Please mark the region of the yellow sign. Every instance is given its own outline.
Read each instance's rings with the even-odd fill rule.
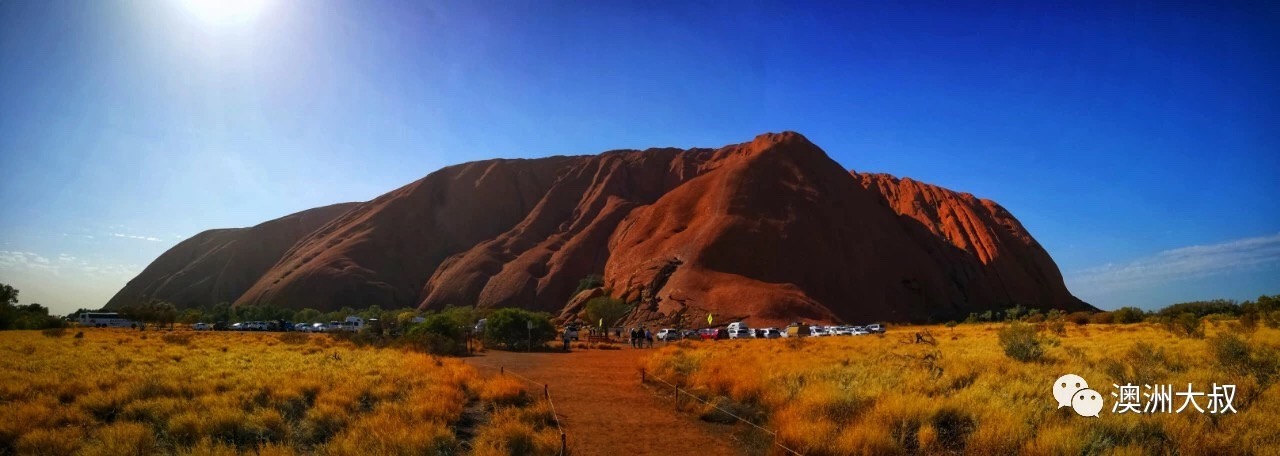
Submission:
[[[710,326],[711,323],[712,325],[713,317],[711,313],[708,313],[707,318],[707,322]]]
[[[599,327],[603,327],[603,318],[601,318],[599,322]]]

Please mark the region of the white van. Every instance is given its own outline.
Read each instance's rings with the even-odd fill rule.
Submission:
[[[754,337],[753,331],[743,322],[735,322],[730,324],[726,327],[730,339],[749,338]]]
[[[363,318],[356,316],[348,316],[342,324],[342,330],[350,332],[358,332],[364,328],[365,322]]]

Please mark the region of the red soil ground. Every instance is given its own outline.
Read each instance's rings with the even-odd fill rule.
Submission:
[[[569,451],[575,455],[633,455],[648,454],[709,456],[739,454],[729,436],[729,428],[701,422],[691,415],[676,412],[669,397],[658,397],[649,389],[640,384],[639,373],[640,359],[651,351],[625,348],[621,350],[576,350],[570,353],[517,353],[492,350],[465,360],[485,373],[496,375],[498,365],[537,382],[549,385],[552,399],[568,438]]]

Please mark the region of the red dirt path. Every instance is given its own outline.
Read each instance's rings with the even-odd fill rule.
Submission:
[[[487,374],[498,372],[491,367],[501,366],[537,382],[548,384],[554,404],[567,434],[570,452],[575,455],[635,455],[648,454],[709,456],[738,454],[743,452],[734,447],[727,432],[717,435],[715,426],[700,422],[686,414],[675,412],[669,398],[659,399],[639,383],[639,360],[650,351],[625,348],[621,350],[576,350],[570,353],[517,353],[492,350],[465,360]]]

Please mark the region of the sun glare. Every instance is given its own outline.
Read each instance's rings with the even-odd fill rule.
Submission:
[[[251,22],[261,15],[271,0],[182,0],[183,5],[194,15],[204,21],[215,24],[242,24]]]

